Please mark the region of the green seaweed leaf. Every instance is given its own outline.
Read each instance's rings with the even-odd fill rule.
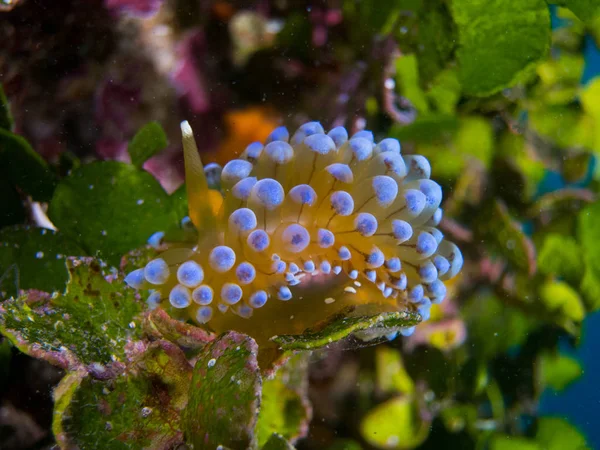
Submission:
[[[459,75],[464,91],[470,95],[485,96],[493,94],[516,83],[531,68],[549,52],[551,34],[550,29],[550,17],[548,7],[543,0],[502,0],[491,2],[484,0],[452,0],[452,13],[458,28],[459,40],[459,47],[457,55],[459,66]]]
[[[129,251],[142,246],[154,232],[167,230],[178,225],[179,218],[178,197],[169,196],[150,174],[127,164],[111,161],[88,164],[76,169],[67,177],[62,180],[57,187],[49,207],[49,217],[61,231],[75,240],[90,254],[95,254],[112,265],[117,265],[122,255]]]
[[[139,324],[134,320],[142,309],[134,290],[129,288],[114,274],[105,274],[99,262],[89,258],[68,258],[67,265],[70,277],[65,293],[52,295],[30,289],[20,297],[6,301],[0,305],[0,332],[6,336],[22,351],[32,356],[44,359],[65,369],[75,370],[83,366],[97,378],[106,378],[121,370],[126,359],[126,345],[141,335]]]
[[[311,415],[311,411],[307,396],[307,378],[308,360],[306,352],[292,356],[290,360],[278,370],[273,378],[264,380],[263,384],[261,406],[255,431],[259,446],[266,445],[274,433],[277,433],[287,440],[293,443],[298,439],[306,435]]]
[[[194,368],[189,401],[183,416],[183,426],[187,442],[197,449],[208,449],[213,450],[220,445],[233,448],[248,448],[253,441],[259,406],[262,381],[257,361],[258,348],[256,342],[248,336],[234,332],[228,332],[212,342],[199,357]]]
[[[537,363],[537,376],[539,384],[542,388],[549,387],[557,391],[561,391],[580,377],[583,373],[583,369],[579,361],[572,357],[558,353],[544,352],[538,356]]]
[[[382,403],[365,415],[361,424],[361,434],[368,443],[378,448],[389,449],[401,449],[417,447],[426,439],[429,433],[430,423],[420,419],[416,403],[410,396],[400,396]]]
[[[542,449],[547,450],[585,450],[593,448],[587,444],[584,436],[572,425],[560,418],[550,417],[542,417],[538,422],[538,427],[535,439]]]
[[[80,256],[84,254],[83,250],[72,241],[60,233],[52,230],[19,226],[0,229],[0,293],[0,300],[10,297],[17,297],[21,290],[27,290],[34,289],[47,292],[64,291],[69,276],[65,262],[67,256]]]
[[[137,449],[141,448],[170,449],[183,444],[183,432],[180,427],[180,416],[187,403],[192,370],[183,353],[177,346],[165,341],[157,341],[148,345],[137,343],[136,349],[125,375],[100,381],[78,372],[69,375],[61,383],[55,394],[56,407],[54,417],[53,431],[62,448],[111,449]]]
[[[56,185],[56,177],[39,154],[35,152],[28,142],[22,137],[0,128],[0,177],[8,180],[25,193],[31,196],[33,200],[37,201],[46,202],[51,198]]]
[[[4,92],[2,85],[0,83],[0,128],[7,131],[11,131],[14,125],[13,118],[10,111],[10,106],[7,98]]]
[[[272,337],[271,340],[278,344],[282,350],[311,350],[326,346],[358,332],[365,331],[369,333],[362,336],[373,339],[390,333],[400,328],[416,325],[421,319],[418,313],[408,311],[379,313],[374,315],[360,314],[360,307],[353,311],[343,311],[316,328],[310,329],[299,335],[280,335]]]
[[[600,4],[595,0],[547,0],[551,4],[555,4],[567,8],[573,12],[578,18],[584,22],[591,22],[600,15]]]
[[[128,152],[131,158],[132,164],[136,167],[141,169],[145,161],[166,148],[168,144],[166,135],[160,124],[156,122],[150,122],[142,127],[136,134],[128,146]]]
[[[571,237],[553,233],[546,236],[542,246],[538,254],[538,264],[540,271],[545,274],[558,276],[575,285],[580,281],[584,271],[584,264],[582,258],[582,251],[575,239]]]
[[[284,437],[277,433],[273,433],[269,439],[262,448],[262,450],[295,450],[294,446],[285,439]]]

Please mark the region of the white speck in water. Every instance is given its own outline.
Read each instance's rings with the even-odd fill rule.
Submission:
[[[294,315],[291,315],[290,318],[290,320],[293,320],[294,319]]]
[[[323,301],[327,304],[331,304],[335,302],[335,299],[330,297],[328,298],[327,298]]]
[[[136,203],[138,204],[136,205],[141,205],[145,202],[144,201],[143,199],[138,199]]]
[[[384,84],[385,88],[390,90],[395,88],[395,81],[391,78],[389,78],[385,80]]]
[[[397,436],[390,436],[387,441],[387,444],[390,446],[397,446],[399,442],[399,437]]]
[[[135,322],[131,321],[133,322],[131,322],[128,324],[131,329],[134,329],[136,326]]]
[[[152,408],[148,407],[143,407],[141,411],[141,416],[144,418],[148,417],[152,412],[153,411]]]
[[[509,250],[513,250],[515,247],[515,241],[511,239],[507,241],[506,245]]]
[[[41,235],[45,235],[47,233],[47,229],[42,229],[41,231]]]
[[[35,255],[36,259],[40,259],[44,257],[44,253],[40,251],[38,251]]]
[[[106,230],[102,230],[101,232],[102,236],[106,236],[107,235],[107,231]]]
[[[209,360],[207,365],[208,365],[209,369],[210,368],[214,367],[216,363],[216,359],[213,358]]]
[[[56,259],[62,259],[63,257],[63,255],[59,253],[59,254],[56,255]]]
[[[92,184],[90,184],[89,187],[90,190],[94,189],[94,185]]]

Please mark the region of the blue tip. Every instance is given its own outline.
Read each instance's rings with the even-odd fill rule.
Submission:
[[[377,231],[378,223],[377,219],[372,214],[368,213],[361,213],[356,216],[354,223],[356,229],[362,236],[367,237],[372,236]]]
[[[450,268],[450,264],[448,260],[442,256],[440,255],[436,255],[433,259],[433,263],[435,266],[440,276],[444,275],[449,269]]]
[[[126,276],[124,280],[126,284],[135,289],[140,289],[143,285],[145,281],[144,274],[144,269],[138,269],[131,272]]]
[[[229,226],[232,228],[242,232],[247,232],[253,230],[257,225],[257,220],[256,216],[252,210],[248,208],[240,208],[231,213],[229,220]]]
[[[240,284],[244,285],[251,283],[255,279],[256,275],[256,271],[253,265],[248,262],[242,262],[236,269],[236,277]]]
[[[290,290],[287,286],[281,286],[278,291],[278,297],[280,300],[287,301],[291,299],[292,298],[292,294]]]
[[[177,278],[179,283],[187,287],[193,288],[199,285],[203,281],[204,277],[204,273],[202,268],[199,264],[194,261],[187,261],[180,265],[177,271]]]
[[[426,258],[432,255],[437,250],[438,244],[435,238],[429,233],[425,232],[421,232],[417,238],[416,246],[416,250],[422,257]]]
[[[378,147],[380,148],[381,152],[388,152],[401,153],[401,147],[400,143],[397,139],[391,138],[386,138],[379,142]]]
[[[284,141],[278,141],[280,140],[269,143],[265,148],[265,152],[271,161],[277,164],[284,164],[291,160],[294,155],[294,151],[290,144]]]
[[[267,178],[258,181],[253,187],[251,195],[255,197],[260,203],[264,207],[269,210],[273,210],[283,202],[284,196],[284,192],[283,188],[279,182],[273,179]]]
[[[416,303],[422,300],[422,299],[424,295],[424,290],[423,286],[420,284],[413,287],[408,294],[408,300],[411,302]]]
[[[229,305],[233,305],[239,302],[242,298],[243,292],[240,286],[234,283],[225,283],[221,290],[221,300],[225,303]]]
[[[422,212],[425,207],[426,203],[426,198],[424,194],[420,191],[412,189],[405,190],[404,198],[406,203],[406,207],[411,214],[411,215],[416,216]]]
[[[379,248],[375,247],[371,252],[366,258],[366,264],[369,268],[374,269],[381,267],[385,261],[385,257],[383,253]]]
[[[315,271],[316,269],[316,267],[313,261],[306,261],[303,266],[305,272],[311,273]]]
[[[292,144],[295,145],[299,144],[308,136],[319,133],[324,133],[324,129],[319,122],[309,122],[300,126],[292,138]]]
[[[298,224],[291,224],[284,230],[281,236],[282,241],[286,250],[294,253],[298,253],[304,250],[310,243],[310,235],[308,231],[302,226]]]
[[[235,159],[227,163],[223,168],[221,175],[221,179],[225,182],[229,183],[230,185],[236,183],[245,178],[249,176],[253,168],[252,163],[244,160],[239,159]]]
[[[156,309],[159,305],[160,304],[161,296],[160,292],[156,291],[153,291],[148,297],[146,301],[147,304],[149,309],[152,310]]]
[[[300,272],[300,269],[297,264],[293,263],[290,263],[288,269],[289,272],[293,275],[298,274],[296,273]]]
[[[288,129],[284,126],[280,126],[280,127],[275,128],[267,138],[265,142],[268,144],[269,143],[275,141],[288,141],[289,139],[289,133]]]
[[[329,174],[337,180],[344,183],[352,183],[354,179],[353,173],[351,169],[348,165],[339,163],[335,163],[330,165],[325,168]]]
[[[342,267],[338,265],[337,265],[333,267],[333,272],[335,275],[339,275],[341,273],[342,269]]]
[[[334,245],[335,241],[335,237],[333,233],[329,230],[325,229],[319,229],[317,235],[318,243],[319,247],[324,248],[328,248]]]
[[[358,278],[358,274],[359,274],[358,270],[353,269],[355,270],[350,271],[348,275],[349,277],[350,278],[354,280]]]
[[[432,282],[432,283],[428,285],[428,291],[430,295],[432,303],[437,303],[435,304],[441,303],[444,299],[447,293],[447,289],[444,283],[438,279]]]
[[[437,270],[435,266],[432,262],[428,261],[421,265],[418,270],[421,282],[426,283],[430,283],[437,279],[438,274]]]
[[[374,137],[372,132],[368,130],[362,130],[355,133],[352,137],[352,139],[358,138],[362,138],[366,139],[372,143],[374,142]]]
[[[420,191],[425,195],[426,199],[426,204],[428,207],[439,206],[442,199],[442,192],[441,188],[438,184],[433,181],[428,179],[420,180],[419,187]]]
[[[398,289],[399,290],[405,290],[407,286],[407,279],[406,274],[402,273],[397,277],[391,277],[390,280],[394,287]]]
[[[270,241],[269,235],[263,230],[254,230],[248,235],[247,242],[251,249],[257,252],[261,252],[265,250],[269,247]]]
[[[379,157],[386,167],[387,170],[392,172],[401,177],[405,177],[407,170],[404,161],[401,156],[397,153],[391,152],[385,152],[381,153]]]
[[[400,329],[399,333],[403,336],[406,337],[408,337],[414,334],[416,327],[414,326],[410,327],[407,327]]]
[[[376,281],[377,277],[376,272],[373,270],[367,270],[366,272],[365,270],[365,275],[368,280],[374,283]]]
[[[200,305],[207,305],[213,302],[214,295],[213,290],[210,286],[206,285],[202,285],[195,289],[192,293],[192,300],[196,303]]]
[[[244,152],[246,158],[251,162],[255,162],[260,156],[263,150],[263,145],[259,142],[253,142],[247,146]]]
[[[230,247],[224,246],[219,246],[214,248],[211,252],[209,256],[209,262],[211,267],[216,271],[220,273],[226,272],[232,268],[236,260],[236,256],[234,251]]]
[[[408,222],[401,220],[392,220],[392,231],[395,237],[399,242],[397,243],[402,243],[406,241],[412,237],[413,231],[412,227]]]
[[[260,308],[265,305],[268,299],[268,297],[267,293],[263,290],[260,290],[255,292],[250,296],[249,301],[250,306],[254,308]]]
[[[348,133],[347,131],[344,127],[340,126],[336,127],[329,131],[328,135],[334,142],[337,147],[339,147],[345,143],[348,139]]]
[[[322,261],[320,265],[320,269],[324,274],[328,274],[331,273],[331,268],[332,270],[331,264],[328,262],[330,261]]]
[[[158,285],[163,284],[167,281],[170,275],[170,271],[168,266],[166,262],[161,258],[157,258],[149,262],[144,269],[144,276],[147,281],[152,284]]]
[[[238,182],[233,186],[231,191],[233,196],[238,199],[243,200],[247,200],[249,197],[253,187],[257,182],[257,177],[246,177]]]
[[[394,273],[400,271],[402,266],[400,259],[398,257],[394,257],[389,259],[388,259],[385,264],[389,272]]]
[[[158,249],[162,243],[165,233],[163,232],[157,232],[153,234],[152,234],[148,240],[147,243],[152,247],[156,249]]]
[[[356,138],[353,138],[349,141],[350,149],[353,153],[356,160],[361,161],[365,160],[371,157],[373,150],[373,146],[372,142],[367,139],[360,137]]]
[[[336,213],[342,216],[347,216],[353,213],[354,207],[354,201],[351,195],[344,191],[337,191],[331,194],[330,200],[332,208],[336,211]]]
[[[207,306],[203,306],[197,309],[196,318],[199,323],[207,323],[211,319],[213,314],[213,310],[211,307]]]
[[[324,134],[314,134],[309,136],[304,139],[304,144],[312,151],[321,155],[325,155],[332,151],[334,151],[336,148],[334,141],[328,136]]]
[[[351,253],[349,249],[345,246],[343,246],[339,249],[338,254],[339,258],[343,261],[350,260],[351,258]]]
[[[181,309],[188,307],[192,303],[191,294],[188,288],[184,286],[179,284],[172,288],[169,295],[169,302],[174,308]]]
[[[293,201],[298,204],[304,205],[305,204],[312,206],[317,198],[317,194],[311,186],[304,184],[295,186],[290,190],[288,194]]]

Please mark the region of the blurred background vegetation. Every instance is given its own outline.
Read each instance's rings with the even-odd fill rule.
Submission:
[[[164,147],[142,165],[171,194],[184,181],[179,132],[180,120],[190,120],[205,162],[223,163],[239,154],[250,142],[264,139],[277,124],[292,126],[316,119],[328,127],[344,125],[353,131],[368,128],[379,138],[390,136],[401,140],[403,153],[423,154],[432,162],[432,178],[443,186],[445,218],[440,227],[463,251],[466,266],[442,305],[434,305],[431,321],[417,327],[415,335],[378,346],[352,351],[334,347],[313,356],[308,393],[314,416],[305,438],[296,443],[298,449],[441,448],[505,450],[600,448],[597,342],[600,337],[600,318],[593,313],[600,307],[600,172],[597,163],[600,141],[600,8],[594,0],[393,0],[382,2],[359,0],[302,1],[286,0],[229,1],[187,0],[0,0],[0,79],[6,98],[0,111],[0,242],[19,241],[17,225],[37,223],[36,212],[52,198],[57,180],[91,159],[130,162],[128,144],[141,126],[156,121],[164,130]],[[51,391],[62,372],[20,353],[5,340],[0,342],[0,448],[51,448]],[[6,282],[15,253],[0,248],[0,277]],[[41,288],[26,269],[20,277],[21,289]],[[51,271],[33,258],[22,257],[22,265]],[[76,241],[88,253],[97,248],[92,238]]]

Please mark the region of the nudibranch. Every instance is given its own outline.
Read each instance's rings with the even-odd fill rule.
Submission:
[[[150,291],[149,303],[162,305],[216,331],[235,329],[252,335],[300,332],[317,321],[349,305],[374,305],[385,311],[417,311],[424,321],[428,319],[431,304],[441,302],[447,293],[444,282],[458,274],[464,261],[456,245],[446,240],[437,227],[442,217],[442,189],[430,177],[431,168],[427,158],[417,155],[402,155],[399,140],[387,138],[375,143],[372,132],[360,131],[350,137],[344,127],[336,127],[326,133],[318,121],[304,124],[291,136],[285,127],[276,128],[264,142],[251,143],[238,158],[226,163],[220,174],[220,190],[211,189],[206,175],[215,177],[214,168],[206,171],[201,162],[191,128],[187,122],[182,122],[182,129],[190,222],[198,229],[197,240],[191,245],[172,246],[125,278],[131,287]],[[406,327],[399,332],[408,336],[414,329]]]

